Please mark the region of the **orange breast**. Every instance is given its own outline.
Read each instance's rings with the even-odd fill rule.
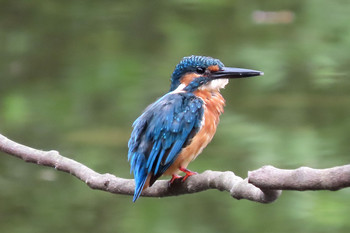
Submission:
[[[205,148],[212,139],[216,131],[217,126],[219,122],[219,116],[224,112],[223,108],[225,104],[225,101],[221,94],[217,91],[210,92],[205,90],[199,90],[193,93],[203,100],[205,104],[204,109],[204,121],[199,131],[192,139],[189,145],[186,146],[180,153],[178,157],[175,161],[164,174],[166,175],[170,175],[179,173],[179,168],[182,167],[186,168],[190,162],[196,158],[199,153]]]

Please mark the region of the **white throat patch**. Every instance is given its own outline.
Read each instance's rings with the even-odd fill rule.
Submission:
[[[227,79],[216,79],[214,80],[213,80],[199,87],[199,90],[218,91],[223,88],[227,85],[229,80]]]

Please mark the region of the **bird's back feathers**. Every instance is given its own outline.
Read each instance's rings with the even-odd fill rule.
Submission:
[[[136,201],[140,195],[145,185],[146,181],[152,185],[156,179],[162,175],[176,159],[182,149],[188,144],[195,134],[200,129],[204,110],[203,105],[203,101],[192,93],[185,92],[175,93],[170,92],[148,107],[145,111],[133,124],[134,128],[128,144],[129,148],[128,156],[131,166],[131,171],[133,171],[136,185],[133,201]]]

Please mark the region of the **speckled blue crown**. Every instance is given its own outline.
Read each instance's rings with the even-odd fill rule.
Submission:
[[[176,67],[171,77],[171,86],[170,91],[172,91],[176,89],[180,84],[180,78],[186,73],[191,72],[195,72],[197,68],[197,67],[201,67],[206,68],[213,65],[217,65],[221,68],[225,66],[224,65],[220,60],[212,58],[212,57],[199,56],[191,55],[193,56],[184,57]]]

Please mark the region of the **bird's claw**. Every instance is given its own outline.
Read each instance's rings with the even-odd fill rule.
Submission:
[[[171,179],[169,181],[168,185],[169,187],[176,181],[174,180],[180,179],[183,177],[176,174],[173,174]]]
[[[185,176],[180,176],[176,174],[172,174],[172,177],[170,181],[169,182],[169,188],[175,181],[176,180],[181,179],[181,182],[185,182],[187,179],[189,177],[193,175],[199,174],[196,172],[194,172],[182,167],[181,167],[178,169],[186,174]]]
[[[196,172],[194,172],[187,169],[183,167],[181,167],[178,169],[186,174],[183,178],[182,181],[183,182],[189,177],[193,175],[199,174]]]
[[[186,179],[191,176],[194,175],[199,174],[197,172],[193,172],[186,169],[188,171],[184,173],[186,173],[186,175],[182,178],[182,182],[185,182]]]

